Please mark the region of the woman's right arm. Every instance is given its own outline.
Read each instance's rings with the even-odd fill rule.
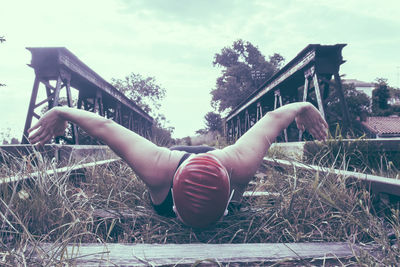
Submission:
[[[323,140],[326,138],[328,125],[318,110],[311,104],[307,102],[297,102],[288,104],[268,113],[245,133],[235,144],[228,146],[221,150],[212,153],[217,154],[236,180],[247,182],[249,178],[257,171],[268,149],[275,139],[283,129],[287,128],[289,124],[295,120],[298,128],[303,131],[306,130],[319,140]]]

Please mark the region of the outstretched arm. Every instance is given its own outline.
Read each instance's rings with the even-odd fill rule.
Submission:
[[[316,139],[321,140],[325,139],[327,135],[327,129],[328,125],[317,109],[311,104],[307,102],[296,102],[281,107],[273,111],[269,112],[259,121],[246,132],[236,143],[221,150],[215,152],[223,163],[231,173],[232,178],[239,182],[247,183],[248,179],[252,177],[259,167],[266,152],[275,139],[281,132],[284,129],[288,127],[290,123],[296,120],[297,127],[301,130],[306,130],[313,135]]]
[[[157,146],[148,140],[109,119],[107,119],[96,114],[83,110],[65,107],[55,107],[42,116],[38,122],[28,131],[30,135],[29,139],[32,144],[38,144],[42,145],[49,141],[52,137],[63,134],[69,121],[77,125],[90,135],[102,141],[109,146],[112,150],[129,164],[138,175],[142,178],[144,182],[150,186],[156,186],[162,184],[168,177],[172,177],[179,159],[179,155],[172,153],[169,149]]]

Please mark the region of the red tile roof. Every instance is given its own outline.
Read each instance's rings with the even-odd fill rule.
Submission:
[[[391,117],[367,117],[366,121],[363,121],[362,124],[368,129],[375,134],[381,136],[389,136],[400,135],[400,117],[398,116],[395,116]]]

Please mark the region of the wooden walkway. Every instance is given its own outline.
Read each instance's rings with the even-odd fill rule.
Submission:
[[[146,266],[185,265],[197,263],[211,264],[216,265],[218,264],[235,263],[241,264],[296,261],[300,263],[305,260],[309,261],[313,259],[327,260],[332,259],[344,259],[353,257],[355,253],[359,253],[359,247],[351,246],[347,243],[334,242],[332,243],[265,243],[243,244],[86,244],[68,245],[62,255],[55,255],[59,260],[62,256],[63,261],[68,261],[74,266]],[[55,250],[51,244],[41,244],[40,248],[51,255]]]

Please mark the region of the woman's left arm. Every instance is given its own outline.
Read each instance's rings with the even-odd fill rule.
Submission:
[[[79,126],[91,136],[101,140],[107,145],[119,156],[126,161],[145,183],[151,186],[156,186],[164,183],[169,182],[169,178],[173,176],[177,164],[178,164],[180,156],[178,152],[173,152],[166,148],[158,146],[141,136],[109,119],[107,119],[91,112],[79,109],[64,107],[55,107],[44,114],[36,124],[32,128],[27,131],[30,133],[29,139],[33,145],[38,143],[43,145],[53,137],[64,133],[68,121],[73,123]]]

